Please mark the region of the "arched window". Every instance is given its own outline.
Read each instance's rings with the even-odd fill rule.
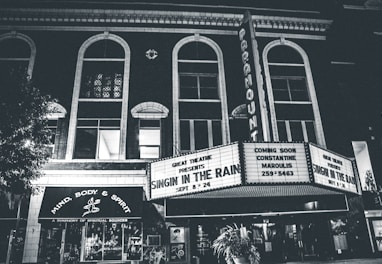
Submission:
[[[82,45],[79,51],[72,103],[68,140],[67,159],[125,159],[126,147],[128,90],[129,76],[130,50],[128,45],[123,39],[116,35],[105,32],[90,38]]]
[[[264,66],[270,109],[271,121],[274,141],[298,141],[313,142],[322,146],[326,146],[315,90],[313,79],[308,58],[304,50],[296,44],[287,40],[282,39],[273,41],[266,46],[263,53]]]
[[[132,108],[131,112],[133,117],[138,119],[138,137],[139,141],[138,145],[139,153],[139,158],[144,159],[157,159],[161,157],[162,147],[161,148],[162,128],[162,119],[167,118],[169,111],[166,107],[158,103],[154,102],[145,102],[139,104]]]
[[[243,104],[238,106],[234,109],[230,115],[230,129],[231,141],[243,141],[248,140],[248,129],[244,129],[248,126],[248,119],[247,108],[246,104]]]
[[[27,36],[23,34],[14,32],[0,35],[0,78],[6,78],[14,74],[20,74],[18,75],[26,74],[30,77],[32,76],[33,68],[34,63],[36,54],[36,47],[33,41]]]
[[[210,147],[227,143],[229,139],[228,119],[223,58],[221,50],[217,44],[208,38],[196,35],[181,39],[174,48],[173,53],[173,85],[174,151],[176,155],[179,152],[187,152]]]

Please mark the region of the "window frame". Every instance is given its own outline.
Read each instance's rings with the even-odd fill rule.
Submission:
[[[200,149],[196,149],[195,136],[195,121],[203,121],[207,122],[207,134],[208,144],[207,148],[210,148],[214,146],[213,127],[213,122],[217,122],[216,121],[220,122],[220,126],[222,122],[222,120],[218,119],[180,119],[180,122],[188,122],[189,126],[189,139],[190,149],[188,150],[183,150],[179,148],[180,153],[187,153],[187,152],[199,150]]]
[[[216,42],[206,37],[196,34],[184,38],[178,41],[173,50],[172,62],[173,64],[173,115],[173,154],[176,155],[181,151],[180,130],[179,102],[187,102],[185,101],[194,102],[220,102],[221,106],[221,116],[222,144],[226,144],[230,142],[230,137],[228,115],[226,89],[223,55],[222,51]],[[179,78],[180,74],[179,69],[179,62],[212,63],[217,63],[218,68],[217,79],[218,99],[180,99],[180,91]],[[204,60],[188,60],[178,59],[178,55],[179,51],[182,47],[191,42],[201,42],[208,45],[209,47],[213,49],[217,57],[217,61],[208,59]]]
[[[308,103],[312,105],[313,114],[314,118],[314,125],[317,143],[319,145],[326,148],[326,144],[323,129],[320,113],[317,100],[313,78],[309,61],[309,59],[305,51],[297,44],[291,41],[281,38],[281,39],[272,41],[266,45],[263,51],[262,56],[264,64],[264,70],[267,90],[268,96],[272,130],[273,134],[273,141],[279,141],[279,137],[277,123],[277,117],[275,107],[275,103],[302,104],[306,104]],[[286,66],[294,67],[297,66],[303,66],[305,70],[305,74],[308,96],[311,102],[301,101],[291,101],[293,102],[283,101],[279,102],[274,100],[271,78],[269,66],[271,65]],[[303,64],[297,63],[280,63],[268,62],[268,54],[271,49],[275,47],[281,45],[285,45],[293,49],[299,53],[303,60]]]
[[[71,112],[69,125],[68,140],[66,155],[66,160],[73,160],[74,155],[76,136],[79,102],[122,102],[120,122],[120,139],[118,160],[122,160],[126,159],[127,122],[128,110],[128,101],[130,66],[130,61],[131,55],[129,46],[125,40],[115,34],[111,34],[108,32],[104,32],[104,33],[93,36],[87,39],[82,45],[79,50],[77,61],[76,72],[73,91]],[[122,99],[106,99],[80,98],[80,92],[82,81],[82,75],[84,62],[92,60],[92,58],[85,58],[85,53],[88,47],[90,47],[93,43],[104,40],[111,40],[122,46],[125,56],[123,60],[124,64],[122,91]],[[100,58],[95,58],[95,61],[112,61],[116,59],[108,58],[107,60]]]
[[[7,33],[0,35],[0,42],[12,39],[18,39],[24,41],[29,45],[30,49],[30,56],[29,58],[25,57],[21,58],[0,58],[0,61],[26,61],[28,62],[27,73],[30,78],[32,77],[35,60],[36,54],[36,46],[33,40],[29,37],[27,35],[16,32],[10,32],[12,33]]]
[[[163,157],[162,156],[163,147],[162,136],[162,128],[163,130],[162,123],[162,119],[167,118],[169,113],[169,112],[168,108],[167,108],[161,104],[156,102],[148,101],[150,102],[144,102],[137,105],[132,108],[131,111],[133,118],[139,119],[138,130],[138,151],[140,156],[140,146],[139,137],[141,120],[158,120],[159,124],[160,133],[159,158]]]

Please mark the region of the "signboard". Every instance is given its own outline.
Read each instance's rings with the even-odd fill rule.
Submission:
[[[241,170],[239,156],[238,143],[234,144],[210,149],[190,154],[153,162],[150,165],[150,174],[149,181],[150,199],[155,199],[175,196],[233,186],[241,184]]]
[[[382,250],[382,221],[380,220],[373,220],[372,222],[374,233],[374,237],[376,245],[378,252],[381,252]]]
[[[117,217],[124,221],[129,218],[142,216],[142,211],[143,189],[139,187],[112,187],[108,188],[98,187],[47,187],[44,196],[40,212],[39,219],[50,219],[54,221],[90,221],[95,218],[98,221],[108,221],[111,219],[115,222]]]
[[[353,141],[352,144],[353,148],[359,176],[362,190],[365,191],[376,191],[377,189],[376,181],[375,180],[372,167],[368,149],[368,146],[366,141]]]
[[[246,183],[280,183],[303,182],[310,182],[308,168],[306,158],[306,151],[303,143],[244,143],[244,164],[246,176]]]
[[[258,56],[257,45],[254,36],[254,31],[253,24],[251,16],[248,11],[245,15],[243,23],[240,26],[238,33],[240,44],[241,55],[242,65],[242,70],[244,78],[244,83],[246,91],[246,102],[248,118],[249,131],[250,139],[253,141],[262,141],[263,137],[261,129],[260,106],[258,90],[258,85],[257,81],[261,76],[255,67],[255,59],[259,60]]]
[[[311,144],[309,144],[313,174],[315,183],[345,191],[356,193],[358,194],[356,177],[353,170],[353,166],[351,160],[323,149]]]

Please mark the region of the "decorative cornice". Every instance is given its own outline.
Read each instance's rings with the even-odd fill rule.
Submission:
[[[332,23],[332,20],[314,19],[299,18],[287,17],[265,16],[252,16],[254,21],[255,27],[262,29],[272,29],[293,30],[302,31],[321,32],[325,32],[329,28]]]
[[[38,9],[34,8],[22,9],[9,8],[0,10],[0,23],[46,23],[63,25],[64,24],[76,24],[80,25],[89,24],[103,24],[124,25],[128,24],[151,25],[168,25],[225,27],[239,27],[243,18],[243,14],[225,13],[197,12],[164,11],[154,10],[123,10],[101,9]],[[333,22],[329,20],[275,16],[266,16],[254,15],[253,19],[255,26],[260,29],[289,30],[315,32],[325,32]]]

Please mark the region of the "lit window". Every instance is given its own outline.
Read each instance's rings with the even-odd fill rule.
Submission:
[[[73,98],[72,105],[72,113],[69,128],[67,158],[86,159],[100,159],[105,160],[126,158],[127,116],[127,99],[128,80],[124,80],[128,74],[130,51],[126,42],[121,38],[113,34],[105,33],[90,37],[82,46],[79,53],[77,65],[79,74],[75,83],[74,92],[79,98]]]
[[[119,120],[91,120],[81,119],[78,123],[76,137],[76,145],[74,158],[83,159],[118,159],[119,153],[120,132],[119,127]]]
[[[161,137],[160,120],[140,120],[139,137],[139,142],[140,158],[145,159],[156,159],[160,157],[160,147]]]
[[[139,119],[139,130],[138,134],[139,146],[139,157],[142,159],[157,159],[161,157],[161,119],[167,118],[169,111],[166,107],[158,103],[154,102],[144,102],[139,104],[132,108],[131,113],[133,117]]]

